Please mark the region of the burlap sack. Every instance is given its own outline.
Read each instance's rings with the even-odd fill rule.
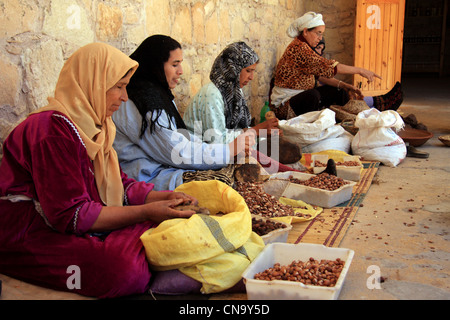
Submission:
[[[370,108],[366,103],[364,100],[359,100],[351,99],[353,100],[349,100],[343,107],[342,105],[342,110],[343,110],[349,113],[356,115],[360,112],[366,110],[370,109]]]
[[[342,107],[337,105],[332,105],[329,107],[333,112],[334,110],[335,114],[336,122],[340,122],[346,120],[354,120],[356,119],[356,115],[348,112],[342,109]]]

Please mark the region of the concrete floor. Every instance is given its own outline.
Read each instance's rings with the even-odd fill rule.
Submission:
[[[450,133],[450,79],[421,78],[404,78],[402,84],[406,97],[398,112],[405,116],[413,113],[435,136],[418,149],[430,153],[428,160],[408,157],[396,168],[381,166],[366,197],[346,235],[339,247],[354,249],[355,255],[339,299],[343,300],[380,299],[408,300],[415,299],[450,299],[450,169],[448,160],[450,156],[450,147],[446,147],[438,140],[438,136]],[[380,284],[373,281],[379,273],[385,280]]]
[[[358,211],[340,246],[354,250],[355,254],[339,299],[344,300],[375,300],[450,299],[450,237],[449,233],[450,219],[450,169],[448,162],[450,155],[450,148],[443,145],[438,139],[439,135],[450,134],[450,79],[424,78],[404,78],[402,82],[406,98],[398,111],[405,116],[412,113],[434,133],[434,137],[418,149],[430,153],[429,159],[408,158],[396,168],[381,166],[365,199],[363,205]],[[3,282],[3,289],[0,299],[6,300],[27,299],[87,299],[79,295],[40,288],[5,276],[0,274],[0,278]],[[381,284],[375,281],[380,276],[385,280]]]

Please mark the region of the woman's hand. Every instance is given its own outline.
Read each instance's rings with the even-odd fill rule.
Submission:
[[[176,192],[156,191],[152,191],[150,192],[149,192],[146,198],[145,203],[149,203],[159,201],[170,200],[183,199],[182,203],[184,204],[188,204],[197,205],[199,201],[195,198],[191,196],[181,192]]]
[[[145,204],[141,205],[114,207],[110,207],[106,206],[102,207],[100,214],[88,232],[101,232],[115,230],[132,224],[141,223],[147,221],[152,221],[158,223],[168,219],[177,218],[188,218],[194,214],[194,211],[184,211],[176,210],[175,207],[182,204],[188,204],[198,205],[198,200],[190,196],[180,192],[168,192],[150,191],[146,198]]]
[[[361,90],[354,86],[350,84],[341,82],[341,85],[343,89],[347,91],[350,99],[357,100],[361,100],[365,97],[364,96],[361,91]]]
[[[368,82],[371,82],[376,78],[382,79],[382,77],[375,73],[369,70],[362,68],[358,68],[361,70],[357,73],[368,80]]]
[[[191,210],[184,211],[178,210],[177,211],[175,207],[186,203],[186,198],[182,197],[169,200],[158,201],[145,204],[144,212],[145,220],[149,220],[158,223],[160,223],[166,220],[176,218],[188,218],[195,214],[195,211]]]
[[[189,205],[196,205],[198,204],[198,200],[195,198],[191,196],[181,192],[166,192],[169,193],[167,200],[182,199],[182,204]]]
[[[340,74],[358,74],[363,77],[369,80],[367,82],[371,82],[376,78],[382,79],[382,77],[375,73],[369,70],[363,68],[352,66],[350,66],[340,63],[336,65],[337,73]]]
[[[230,143],[229,142],[230,154],[233,156],[235,156],[242,153],[246,153],[244,154],[249,156],[251,147],[256,144],[256,134],[255,130],[251,129],[245,131],[245,132],[241,134],[234,140]]]
[[[182,192],[171,192],[157,191],[153,191],[149,193],[146,199],[145,210],[145,215],[146,219],[159,223],[165,220],[175,218],[188,218],[196,213],[192,210],[188,211],[184,211],[176,210],[175,206],[182,205],[198,205],[198,201],[196,198]]]
[[[255,130],[257,136],[264,135],[264,132],[267,136],[274,135],[282,135],[282,131],[279,129],[278,124],[278,119],[276,118],[270,118],[263,122],[258,124],[251,129]]]

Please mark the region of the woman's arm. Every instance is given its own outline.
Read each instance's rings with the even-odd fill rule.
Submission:
[[[117,207],[103,207],[95,222],[90,229],[89,232],[101,232],[113,230],[125,227],[134,224],[141,223],[147,221],[152,221],[156,223],[159,223],[165,220],[175,218],[188,218],[194,214],[194,211],[183,211],[175,210],[174,207],[181,204],[186,201],[182,198],[176,198],[167,200],[152,202],[141,205]]]
[[[174,167],[185,169],[205,170],[222,168],[229,163],[236,155],[247,151],[255,142],[254,132],[247,132],[241,134],[231,142],[227,144],[217,143],[212,144],[204,142],[199,139],[193,139],[188,132],[184,131],[184,133],[189,134],[189,139],[180,131],[167,129],[168,123],[163,121],[167,118],[163,112],[160,117],[162,126],[158,126],[153,133],[146,131],[143,138],[139,141],[139,145],[143,148],[145,152],[158,162]]]
[[[148,193],[144,204],[140,205],[117,207],[103,207],[97,219],[91,227],[90,232],[101,232],[121,228],[130,225],[147,221],[152,221],[158,223],[168,219],[177,218],[189,218],[195,211],[179,211],[174,209],[175,206],[186,203],[197,205],[199,201],[193,197],[181,192],[177,192],[155,191],[153,190]]]
[[[319,77],[318,80],[320,83],[338,88],[338,89],[342,89],[347,91],[352,99],[363,99],[364,97],[361,91],[356,87],[343,81],[333,78]]]
[[[190,211],[181,212],[171,208],[190,198],[183,194],[171,192],[147,192],[145,198],[138,196],[136,190],[136,197],[141,199],[141,204],[144,200],[152,202],[134,206],[110,207],[102,205],[95,187],[92,164],[86,153],[84,145],[80,141],[74,130],[63,117],[52,116],[49,123],[45,123],[50,134],[44,138],[39,138],[39,143],[32,143],[30,149],[30,163],[33,163],[32,177],[35,182],[36,198],[39,203],[47,223],[60,232],[72,232],[78,234],[82,234],[86,232],[95,232],[109,231],[148,220],[158,222],[175,217],[190,217],[194,212]],[[128,186],[134,182],[122,174],[122,183]],[[143,193],[151,188],[144,188]]]
[[[227,128],[224,113],[224,102],[223,97],[218,88],[213,83],[209,83],[202,87],[192,100],[187,109],[185,110],[183,118],[188,129],[198,136],[202,135],[201,139],[208,143],[228,143],[234,140],[238,135],[242,133],[242,130],[238,129],[235,130]]]
[[[113,114],[113,119],[116,124],[118,133],[127,139],[127,144],[132,143],[135,149],[140,148],[137,156],[150,158],[154,162],[167,166],[188,170],[201,170],[218,169],[223,167],[228,163],[231,156],[227,145],[221,144],[208,144],[203,142],[199,139],[193,142],[192,135],[186,130],[176,130],[175,124],[169,120],[167,114],[163,111],[159,114],[149,112],[146,116],[149,120],[151,116],[155,121],[155,127],[152,133],[148,127],[141,138],[140,133],[140,125],[142,118],[133,102],[129,100],[128,102],[122,105],[120,109]],[[130,154],[126,157],[130,158]]]
[[[337,74],[358,74],[367,79],[371,82],[376,78],[382,79],[381,78],[381,76],[369,70],[363,68],[352,66],[347,65],[340,63],[336,66],[337,70]]]
[[[267,120],[258,124],[251,128],[252,129],[253,129],[258,137],[260,136],[267,137],[271,135],[281,135],[281,131],[278,127],[278,119],[276,118],[270,118],[272,119],[267,119]]]

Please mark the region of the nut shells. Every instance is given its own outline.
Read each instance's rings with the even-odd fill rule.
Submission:
[[[284,223],[278,222],[271,220],[265,220],[258,218],[252,217],[252,229],[257,235],[261,236],[265,235],[275,230],[285,228],[287,227]]]
[[[349,183],[343,179],[336,176],[325,173],[321,173],[307,180],[302,180],[291,177],[289,179],[290,182],[325,190],[332,191],[336,190],[345,185]]]
[[[261,182],[241,182],[235,181],[235,189],[244,199],[249,209],[251,214],[258,215],[269,218],[288,216],[294,216],[306,218],[310,218],[310,214],[304,214],[299,212],[295,212],[293,207],[289,205],[285,205],[278,201],[275,197],[264,192],[263,186]]]

